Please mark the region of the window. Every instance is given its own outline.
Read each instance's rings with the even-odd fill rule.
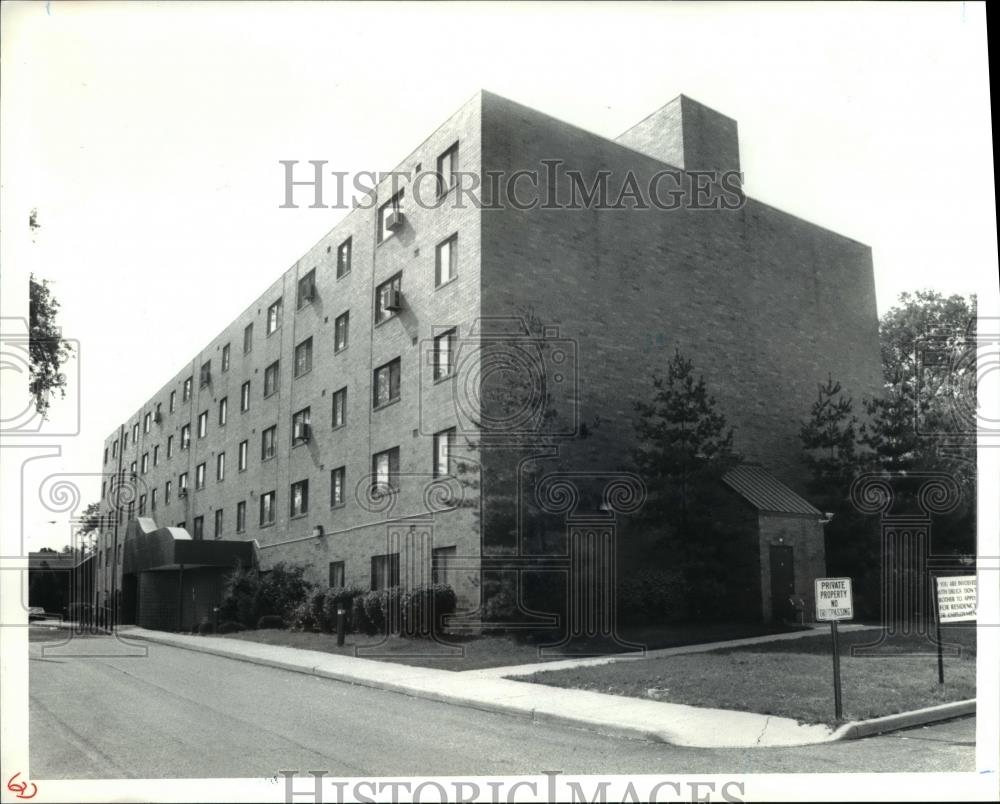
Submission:
[[[451,188],[457,184],[458,150],[458,143],[456,142],[438,157],[437,162],[438,184],[438,193],[439,197],[445,195]]]
[[[451,376],[454,369],[454,351],[456,336],[456,330],[452,329],[435,337],[434,342],[433,365],[433,379],[438,380]]]
[[[452,428],[438,433],[434,435],[434,469],[433,473],[434,477],[443,477],[451,474],[452,460],[454,449],[456,430]]]
[[[377,324],[394,316],[398,311],[396,304],[401,287],[401,274],[398,274],[376,288],[376,301],[375,320]]]
[[[101,492],[101,497],[102,501],[105,497],[107,492],[107,481],[102,481]],[[112,477],[112,481],[113,483],[113,479]]]
[[[194,519],[194,527],[193,540],[202,540],[204,535],[203,531],[204,525],[204,516],[196,516]]]
[[[131,476],[135,479],[137,472],[137,463],[134,461],[132,461],[130,467]]]
[[[123,441],[123,454],[125,449],[127,449],[128,445],[129,432],[128,434],[127,430],[124,434]]]
[[[181,449],[184,450],[190,448],[190,442],[191,438],[190,433],[190,424],[186,424],[182,426],[181,433]]]
[[[275,456],[276,436],[276,424],[262,432],[262,460],[267,460]]]
[[[450,546],[451,547],[435,548],[432,552],[432,563],[431,582],[434,584],[450,584],[455,580],[454,575],[454,566],[456,555],[456,547]]]
[[[143,433],[147,435],[150,431],[152,414],[147,412],[144,416],[143,423]]]
[[[169,480],[165,482],[164,493],[164,504],[169,504],[171,499],[172,484]]]
[[[181,521],[177,523],[176,527],[180,528],[181,529],[186,529],[186,521]]]
[[[404,191],[400,190],[397,194],[379,208],[378,225],[378,242],[380,243],[392,236],[394,233],[394,229],[389,227],[392,217],[400,212]]]
[[[260,502],[260,526],[264,527],[275,524],[275,491],[271,491],[261,495]]]
[[[146,510],[146,501],[147,497],[144,493],[139,496],[139,516],[145,516]]]
[[[312,365],[312,337],[309,337],[301,343],[296,346],[294,354],[294,371],[295,377],[299,377],[311,371]]]
[[[153,447],[153,466],[156,466],[160,461],[160,445],[156,443]]]
[[[335,392],[332,396],[332,427],[336,428],[344,426],[346,422],[347,387],[344,387]]]
[[[167,459],[171,458],[173,453],[173,435],[168,435],[167,439],[166,454]]]
[[[399,586],[399,553],[394,553],[386,555],[373,556],[371,560],[371,590],[379,590]]]
[[[192,378],[188,377],[190,378],[185,379],[183,386],[182,401],[186,402],[186,401],[190,400],[192,392]]]
[[[246,529],[246,501],[238,501],[236,508],[236,533],[244,533]]]
[[[246,412],[250,407],[250,381],[245,381],[241,387],[241,397],[240,408],[241,412]]]
[[[162,422],[162,403],[157,402],[156,405],[153,421],[157,423]]]
[[[308,513],[308,480],[303,480],[298,482],[291,484],[290,493],[290,516],[294,518]]]
[[[224,396],[219,401],[219,426],[224,427],[226,423],[226,417],[229,412],[229,396]]]
[[[139,430],[139,424],[137,421],[133,426],[132,437],[133,443],[137,445],[138,444]]]
[[[458,235],[454,234],[436,247],[436,264],[435,285],[440,286],[454,279],[457,275],[458,241]]]
[[[206,468],[206,464],[203,462],[196,467],[196,490],[204,489],[205,485]]]
[[[343,588],[345,585],[345,561],[335,561],[329,563],[329,586],[332,588]]]
[[[238,449],[238,471],[244,471],[247,469],[248,457],[248,441],[245,440],[240,442]]]
[[[145,475],[148,471],[149,465],[149,453],[143,453],[141,460],[141,473]]]
[[[223,509],[219,508],[214,513],[214,539],[221,539],[223,532],[223,522],[224,514]]]
[[[396,358],[388,363],[375,369],[373,387],[373,407],[377,408],[398,399],[400,394],[400,358]]]
[[[230,344],[228,343],[222,347],[221,366],[221,370],[223,373],[228,371],[230,366]]]
[[[157,508],[157,494],[158,490],[157,488],[153,488],[150,493],[150,501],[151,511],[155,512]]]
[[[207,434],[208,411],[206,410],[199,414],[198,421],[198,438],[204,438]]]
[[[337,264],[336,275],[338,279],[351,272],[351,265],[352,239],[349,237],[338,247],[337,254]]]
[[[331,507],[337,507],[344,504],[345,467],[344,466],[331,470]]]
[[[217,481],[223,481],[225,478],[225,452],[221,452],[217,454],[216,462],[217,464]]]
[[[349,316],[349,310],[337,317],[335,321],[335,352],[339,352],[346,348],[348,344]]]
[[[243,350],[244,354],[250,353],[252,351],[253,341],[253,324],[251,323],[244,328],[243,345]]]
[[[211,381],[211,361],[209,360],[202,365],[200,371],[200,387],[206,386]]]
[[[188,473],[184,472],[179,475],[179,491],[182,495],[186,493],[188,489]]]
[[[117,457],[118,447],[118,441],[116,438],[113,442],[112,447],[112,457]]]
[[[281,322],[282,304],[282,300],[279,299],[268,307],[267,313],[266,332],[268,336],[274,333],[280,326]]]
[[[279,371],[279,361],[275,361],[265,369],[264,382],[264,397],[267,398],[277,390]]]
[[[172,413],[175,411],[176,403],[176,391],[171,391],[169,399],[169,412]]]
[[[373,455],[372,467],[373,481],[373,496],[377,496],[389,489],[398,489],[399,471],[399,449],[396,447]]]
[[[107,465],[108,459],[108,449],[109,448],[105,447],[103,453],[103,463]]]
[[[297,287],[297,308],[301,308],[307,304],[312,302],[315,296],[315,268],[299,279]]]
[[[292,440],[293,446],[308,441],[310,436],[310,408],[308,407],[293,414],[292,423]]]

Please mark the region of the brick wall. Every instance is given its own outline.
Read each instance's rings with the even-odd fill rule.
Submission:
[[[483,215],[483,314],[501,316],[527,306],[579,346],[579,386],[573,404],[581,421],[604,420],[591,437],[568,446],[578,467],[606,471],[626,464],[633,444],[633,400],[651,397],[650,372],[663,373],[676,348],[692,359],[736,433],[736,448],[797,490],[802,490],[803,469],[798,432],[821,383],[832,373],[856,398],[881,386],[871,250],[866,246],[748,198],[745,207],[736,211],[710,210],[485,209]],[[485,170],[543,169],[538,195],[544,199],[550,191],[541,161],[554,158],[592,178],[599,169],[611,170],[610,188],[620,187],[629,170],[643,187],[665,165],[638,152],[487,93],[483,110]],[[570,198],[569,182],[563,171],[555,183],[558,198]]]
[[[436,331],[453,326],[467,333],[478,315],[479,275],[479,215],[474,206],[453,204],[455,192],[440,209],[422,209],[404,200],[405,227],[380,244],[376,243],[376,207],[392,195],[390,179],[377,187],[377,202],[353,211],[308,251],[123,424],[129,435],[129,448],[112,457],[111,442],[122,437],[118,430],[108,437],[107,477],[150,452],[150,470],[137,478],[137,496],[158,488],[158,510],[146,512],[161,526],[184,524],[191,533],[195,516],[204,516],[204,538],[214,538],[214,511],[224,510],[223,539],[257,539],[264,568],[282,560],[308,562],[310,580],[327,584],[329,561],[345,560],[347,581],[368,585],[371,556],[383,553],[390,518],[413,517],[425,512],[424,493],[432,477],[432,434],[455,425],[457,413],[449,383],[433,384],[429,365],[419,363]],[[479,173],[480,114],[478,93],[394,169],[398,171],[435,171],[437,157],[457,140],[460,170]],[[390,513],[364,497],[373,453],[393,447],[400,448],[401,492]],[[455,546],[460,554],[479,556],[478,528],[472,509],[460,509],[437,516],[432,530],[436,546]],[[383,409],[372,411],[372,369],[396,357],[401,359],[401,399]],[[405,311],[376,327],[373,320],[374,288],[400,270]],[[435,289],[435,246],[454,232],[459,236],[458,278]],[[312,436],[308,443],[291,446],[292,414],[309,406]],[[290,484],[309,481],[309,513],[290,518]],[[312,371],[298,378],[293,377],[295,345],[313,338]],[[317,298],[296,310],[297,280],[315,268]],[[345,506],[330,506],[330,471],[346,466]],[[347,386],[347,426],[332,428],[332,393]],[[349,341],[346,349],[334,354],[334,320],[350,310]],[[276,523],[259,526],[260,495],[276,490]],[[338,245],[352,238],[352,271],[338,280],[336,270]],[[262,431],[277,424],[277,453],[271,460],[261,460]],[[278,392],[263,398],[264,369],[276,360],[280,361]],[[281,327],[266,335],[267,308],[278,299],[283,301]],[[475,578],[456,590],[467,605],[479,605]],[[143,416],[161,404],[162,421],[143,433]],[[247,506],[247,528],[236,533],[236,505],[243,500]],[[244,473],[236,469],[240,441],[248,440],[248,467]],[[241,384],[251,381],[250,410],[240,413]],[[243,328],[253,323],[253,350],[243,354]],[[206,489],[195,490],[196,466],[206,464]],[[216,456],[226,453],[226,479],[216,481]],[[181,427],[191,424],[191,449],[180,450]],[[207,437],[197,438],[198,415],[208,412]],[[188,472],[188,497],[178,498],[179,473]],[[211,382],[200,385],[200,366],[211,360]],[[182,402],[183,381],[192,376],[192,399]],[[219,426],[219,402],[227,398],[227,425]],[[222,349],[230,345],[230,366],[222,372]],[[110,512],[115,501],[109,482],[104,511]],[[173,457],[165,458],[167,436],[174,436]],[[164,485],[172,481],[172,500],[164,505]],[[328,534],[319,541],[311,536],[317,524]],[[161,445],[158,466],[151,465],[154,445]],[[461,444],[467,461],[475,465],[475,453]],[[176,391],[176,410],[169,412],[169,392]],[[433,196],[432,181],[421,186],[425,197]],[[112,543],[113,527],[102,534],[102,542]],[[132,439],[132,425],[139,422],[139,441]]]
[[[824,531],[822,526],[814,517],[760,513],[759,518],[760,538],[761,598],[763,618],[766,622],[772,618],[770,545],[781,545],[793,548],[793,557],[795,594],[805,599],[805,621],[815,620],[814,580],[826,575]]]

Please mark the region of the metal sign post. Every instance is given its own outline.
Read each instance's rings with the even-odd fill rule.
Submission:
[[[853,604],[851,578],[815,579],[816,620],[821,622],[829,620],[831,627],[835,714],[836,721],[843,720],[838,621],[853,619]]]
[[[977,598],[976,575],[968,576],[935,576],[935,606],[936,634],[939,684],[944,685],[943,643],[941,637],[941,623],[975,621],[977,617]]]

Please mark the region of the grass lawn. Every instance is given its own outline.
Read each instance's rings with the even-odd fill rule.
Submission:
[[[608,643],[596,644],[592,642],[563,646],[558,656],[540,657],[540,645],[555,641],[551,636],[519,637],[508,635],[444,635],[442,640],[463,650],[458,656],[451,655],[432,639],[417,639],[370,637],[358,634],[347,634],[344,647],[338,648],[334,634],[301,632],[282,630],[259,630],[220,635],[229,638],[247,640],[351,656],[356,655],[356,649],[379,646],[379,655],[360,654],[366,658],[458,671],[526,664],[562,659],[576,655],[611,654],[636,649]],[[624,638],[652,649],[726,640],[789,631],[779,626],[741,623],[734,624],[680,625],[636,628],[625,631]]]
[[[831,637],[825,635],[680,656],[613,663],[595,667],[541,672],[519,679],[537,683],[707,707],[748,711],[794,718],[807,723],[834,723]],[[893,656],[851,656],[851,647],[875,640],[878,630],[840,634],[842,693],[844,720],[861,720],[975,697],[976,641],[975,626],[942,628],[942,641],[960,644],[960,656],[945,656],[945,685],[938,685],[936,654],[931,644],[912,638],[901,642]],[[929,655],[914,655],[922,649]]]

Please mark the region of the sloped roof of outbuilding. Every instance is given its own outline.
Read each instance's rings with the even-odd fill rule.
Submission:
[[[822,516],[821,511],[761,467],[750,465],[742,465],[733,469],[723,476],[723,482],[761,512]]]

